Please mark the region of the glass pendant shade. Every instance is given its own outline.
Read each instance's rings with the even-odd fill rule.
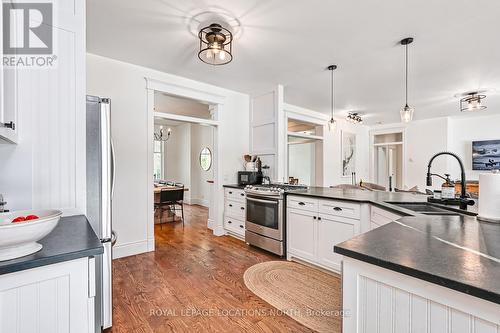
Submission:
[[[331,118],[328,122],[328,128],[330,132],[336,130],[336,120],[332,117],[334,117],[335,102],[334,97],[334,86],[335,88],[334,81],[334,70],[338,69],[337,68],[337,65],[331,65],[326,68],[331,72],[331,101],[330,99],[331,105]]]
[[[401,108],[400,112],[401,120],[403,123],[407,123],[413,120],[414,108],[409,106],[408,103],[408,45],[412,43],[413,42],[413,38],[409,37],[402,40],[400,41],[401,45],[405,46],[405,106]]]
[[[405,123],[412,121],[414,112],[414,108],[407,105],[405,105],[400,111],[401,121]]]
[[[334,131],[336,130],[337,122],[332,118],[331,118],[328,123],[328,127],[329,131]]]

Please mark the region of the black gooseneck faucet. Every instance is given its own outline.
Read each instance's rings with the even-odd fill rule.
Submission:
[[[467,197],[466,192],[466,179],[464,166],[462,161],[459,156],[454,153],[450,152],[439,152],[433,156],[430,160],[428,164],[427,178],[426,179],[427,186],[432,186],[432,176],[435,175],[431,173],[431,165],[435,158],[441,155],[449,155],[454,157],[458,162],[460,166],[461,170],[461,188],[460,205],[459,203],[460,209],[467,210],[467,207],[470,201]]]

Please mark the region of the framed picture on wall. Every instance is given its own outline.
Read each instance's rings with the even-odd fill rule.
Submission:
[[[352,173],[356,171],[356,134],[344,131],[341,131],[341,159],[342,173],[342,177],[351,177]]]
[[[472,141],[472,164],[473,170],[491,170],[500,169],[500,140],[489,140],[485,141]]]

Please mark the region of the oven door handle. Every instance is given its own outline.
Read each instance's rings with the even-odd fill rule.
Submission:
[[[279,203],[278,201],[274,201],[266,200],[251,198],[247,196],[247,201],[250,201],[262,203],[273,204],[278,205]]]

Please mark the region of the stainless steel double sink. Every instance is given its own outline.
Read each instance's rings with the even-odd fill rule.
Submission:
[[[420,214],[429,215],[460,215],[460,213],[452,210],[453,209],[448,209],[440,207],[430,203],[424,202],[411,203],[407,202],[386,202],[388,203]]]

